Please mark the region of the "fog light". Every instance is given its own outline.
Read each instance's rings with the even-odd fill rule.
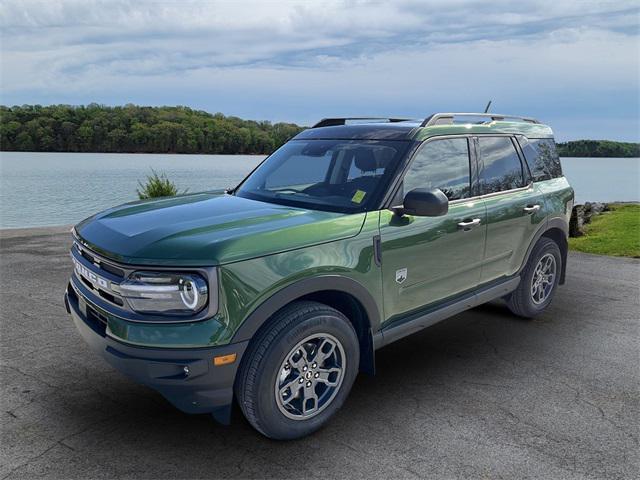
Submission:
[[[184,374],[187,376],[189,376],[190,372],[190,370],[189,366],[184,366],[183,369]]]

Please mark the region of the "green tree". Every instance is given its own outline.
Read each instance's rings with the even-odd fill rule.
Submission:
[[[85,106],[55,105],[48,106],[28,105],[8,107],[0,105],[0,149],[7,151],[33,150],[41,151],[180,153],[234,153],[266,154],[270,153],[304,128],[293,124],[260,122],[225,116],[221,113],[211,114],[182,106],[172,107],[145,107],[128,104],[124,106],[110,107],[93,103]]]
[[[622,142],[617,142],[605,140],[578,140],[558,144],[558,152],[560,156],[569,157],[640,157],[640,143]]]

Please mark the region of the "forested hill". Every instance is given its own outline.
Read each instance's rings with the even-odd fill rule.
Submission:
[[[304,128],[294,124],[244,120],[219,113],[213,114],[184,107],[147,107],[131,105],[112,107],[95,104],[84,106],[54,105],[50,106],[30,105],[11,107],[0,106],[0,150],[7,151],[86,152],[144,153],[258,154],[268,154]],[[579,157],[640,157],[640,144],[597,140],[580,140],[557,144],[560,156]]]
[[[578,140],[558,144],[558,152],[561,157],[640,157],[640,143],[619,142],[604,140]]]
[[[253,121],[195,110],[185,107],[146,107],[131,105],[114,107],[90,104],[85,106],[54,105],[50,106],[28,105],[17,107],[0,106],[0,149],[4,151],[91,152],[142,153],[195,153],[218,154],[268,154],[303,129],[295,124],[262,122]]]

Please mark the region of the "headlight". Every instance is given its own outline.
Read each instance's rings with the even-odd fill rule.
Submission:
[[[197,313],[204,308],[208,300],[208,289],[206,281],[200,276],[196,274],[183,274],[171,272],[134,272],[123,282],[119,286],[120,292],[133,310],[139,313],[150,313],[170,315],[188,315]]]

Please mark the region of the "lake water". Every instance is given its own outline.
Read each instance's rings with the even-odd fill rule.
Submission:
[[[234,186],[254,167],[265,157],[263,156],[220,155],[108,154],[51,153],[0,152],[0,228],[8,228],[73,224],[94,213],[114,205],[137,199],[136,188],[154,168],[157,172],[166,172],[169,178],[180,188],[195,192]],[[592,201],[640,201],[640,159],[594,158],[563,158],[562,163],[565,174],[575,189],[577,202]]]

